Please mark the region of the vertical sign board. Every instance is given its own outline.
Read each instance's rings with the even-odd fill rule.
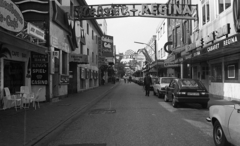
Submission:
[[[34,85],[47,85],[48,83],[48,55],[46,54],[40,54],[32,52],[31,53],[31,84]]]
[[[102,52],[104,57],[113,57],[113,36],[105,35],[104,34],[101,38],[102,44]]]

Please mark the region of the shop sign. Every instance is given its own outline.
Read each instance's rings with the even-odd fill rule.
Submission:
[[[240,41],[240,35],[238,34],[235,35],[230,37],[228,37],[228,38],[218,42],[205,48],[202,50],[201,49],[201,54],[208,53],[222,48],[227,47],[227,46],[232,44],[238,42],[239,39]]]
[[[193,53],[193,57],[198,56],[201,54],[200,51],[195,52]]]
[[[0,0],[0,27],[1,27],[7,30],[14,32],[20,32],[24,27],[24,18],[19,8],[10,0]]]
[[[178,67],[180,65],[178,63],[172,62],[167,62],[169,63],[164,63],[164,67]]]
[[[70,62],[74,62],[82,64],[87,64],[88,62],[88,56],[83,54],[70,54],[69,62],[70,60]]]
[[[48,63],[40,62],[32,62],[31,67],[31,84],[34,85],[47,85],[48,83]]]
[[[69,75],[60,75],[59,82],[61,84],[69,84]]]
[[[40,54],[32,52],[31,55],[31,84],[34,85],[47,85],[48,83],[48,69],[49,71],[48,64],[48,55],[46,54]]]
[[[150,17],[165,18],[169,18],[186,19],[197,20],[197,17],[192,17],[192,15],[196,9],[197,12],[198,6],[196,5],[184,4],[180,4],[150,3],[146,3],[142,4],[136,3],[134,4],[111,4],[97,5],[79,6],[75,6],[75,17],[76,17],[82,20],[91,19],[103,19],[107,18],[128,17]]]
[[[27,34],[28,34],[39,39],[43,41],[45,41],[45,32],[39,28],[30,23],[28,23],[27,26]]]
[[[33,53],[32,51],[31,56],[32,63],[33,62],[44,62],[48,63],[48,55],[47,54],[43,54]]]
[[[101,38],[102,45],[101,50],[102,48],[102,55],[106,57],[113,57],[113,36],[105,35],[104,34]]]
[[[188,54],[190,55],[185,56],[186,61],[187,59],[191,59],[192,58],[192,54]]]

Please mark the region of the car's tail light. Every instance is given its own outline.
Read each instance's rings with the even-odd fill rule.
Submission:
[[[178,95],[185,95],[187,93],[185,92],[177,92]]]
[[[206,92],[201,92],[201,95],[208,95],[208,93]]]

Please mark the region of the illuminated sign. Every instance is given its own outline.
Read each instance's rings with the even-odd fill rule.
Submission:
[[[24,19],[22,14],[18,7],[10,0],[0,0],[0,27],[1,27],[10,31],[16,32],[20,32],[24,27]]]
[[[27,26],[27,33],[32,36],[37,38],[43,41],[45,41],[45,32],[39,28],[30,23],[28,23]]]
[[[101,38],[102,45],[101,50],[102,48],[102,55],[106,57],[113,57],[113,36],[105,35],[104,34]]]
[[[107,18],[128,17],[153,17],[162,18],[181,19],[186,19],[197,20],[197,14],[196,17],[192,17],[193,12],[197,11],[197,5],[181,4],[162,4],[152,3],[140,4],[134,3],[136,4],[109,4],[97,5],[79,6],[75,6],[75,17],[76,17],[82,20],[87,19],[103,19]]]

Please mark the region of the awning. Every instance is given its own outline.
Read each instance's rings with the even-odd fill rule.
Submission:
[[[187,62],[192,63],[206,61],[212,59],[213,59],[230,55],[238,53],[240,53],[240,48],[239,50],[240,44],[240,34],[236,34],[236,35],[231,36],[227,38],[212,44],[202,49],[198,49],[193,52],[190,54],[184,57],[184,58],[183,62]]]
[[[6,32],[0,30],[0,35],[1,37],[0,42],[3,43],[8,44],[15,47],[28,50],[31,51],[43,54],[47,54],[45,53],[49,50],[47,49],[49,48],[35,44],[32,43],[17,37],[13,35]]]
[[[83,54],[70,54],[69,62],[81,64],[88,64],[89,63],[88,60],[88,56]]]

